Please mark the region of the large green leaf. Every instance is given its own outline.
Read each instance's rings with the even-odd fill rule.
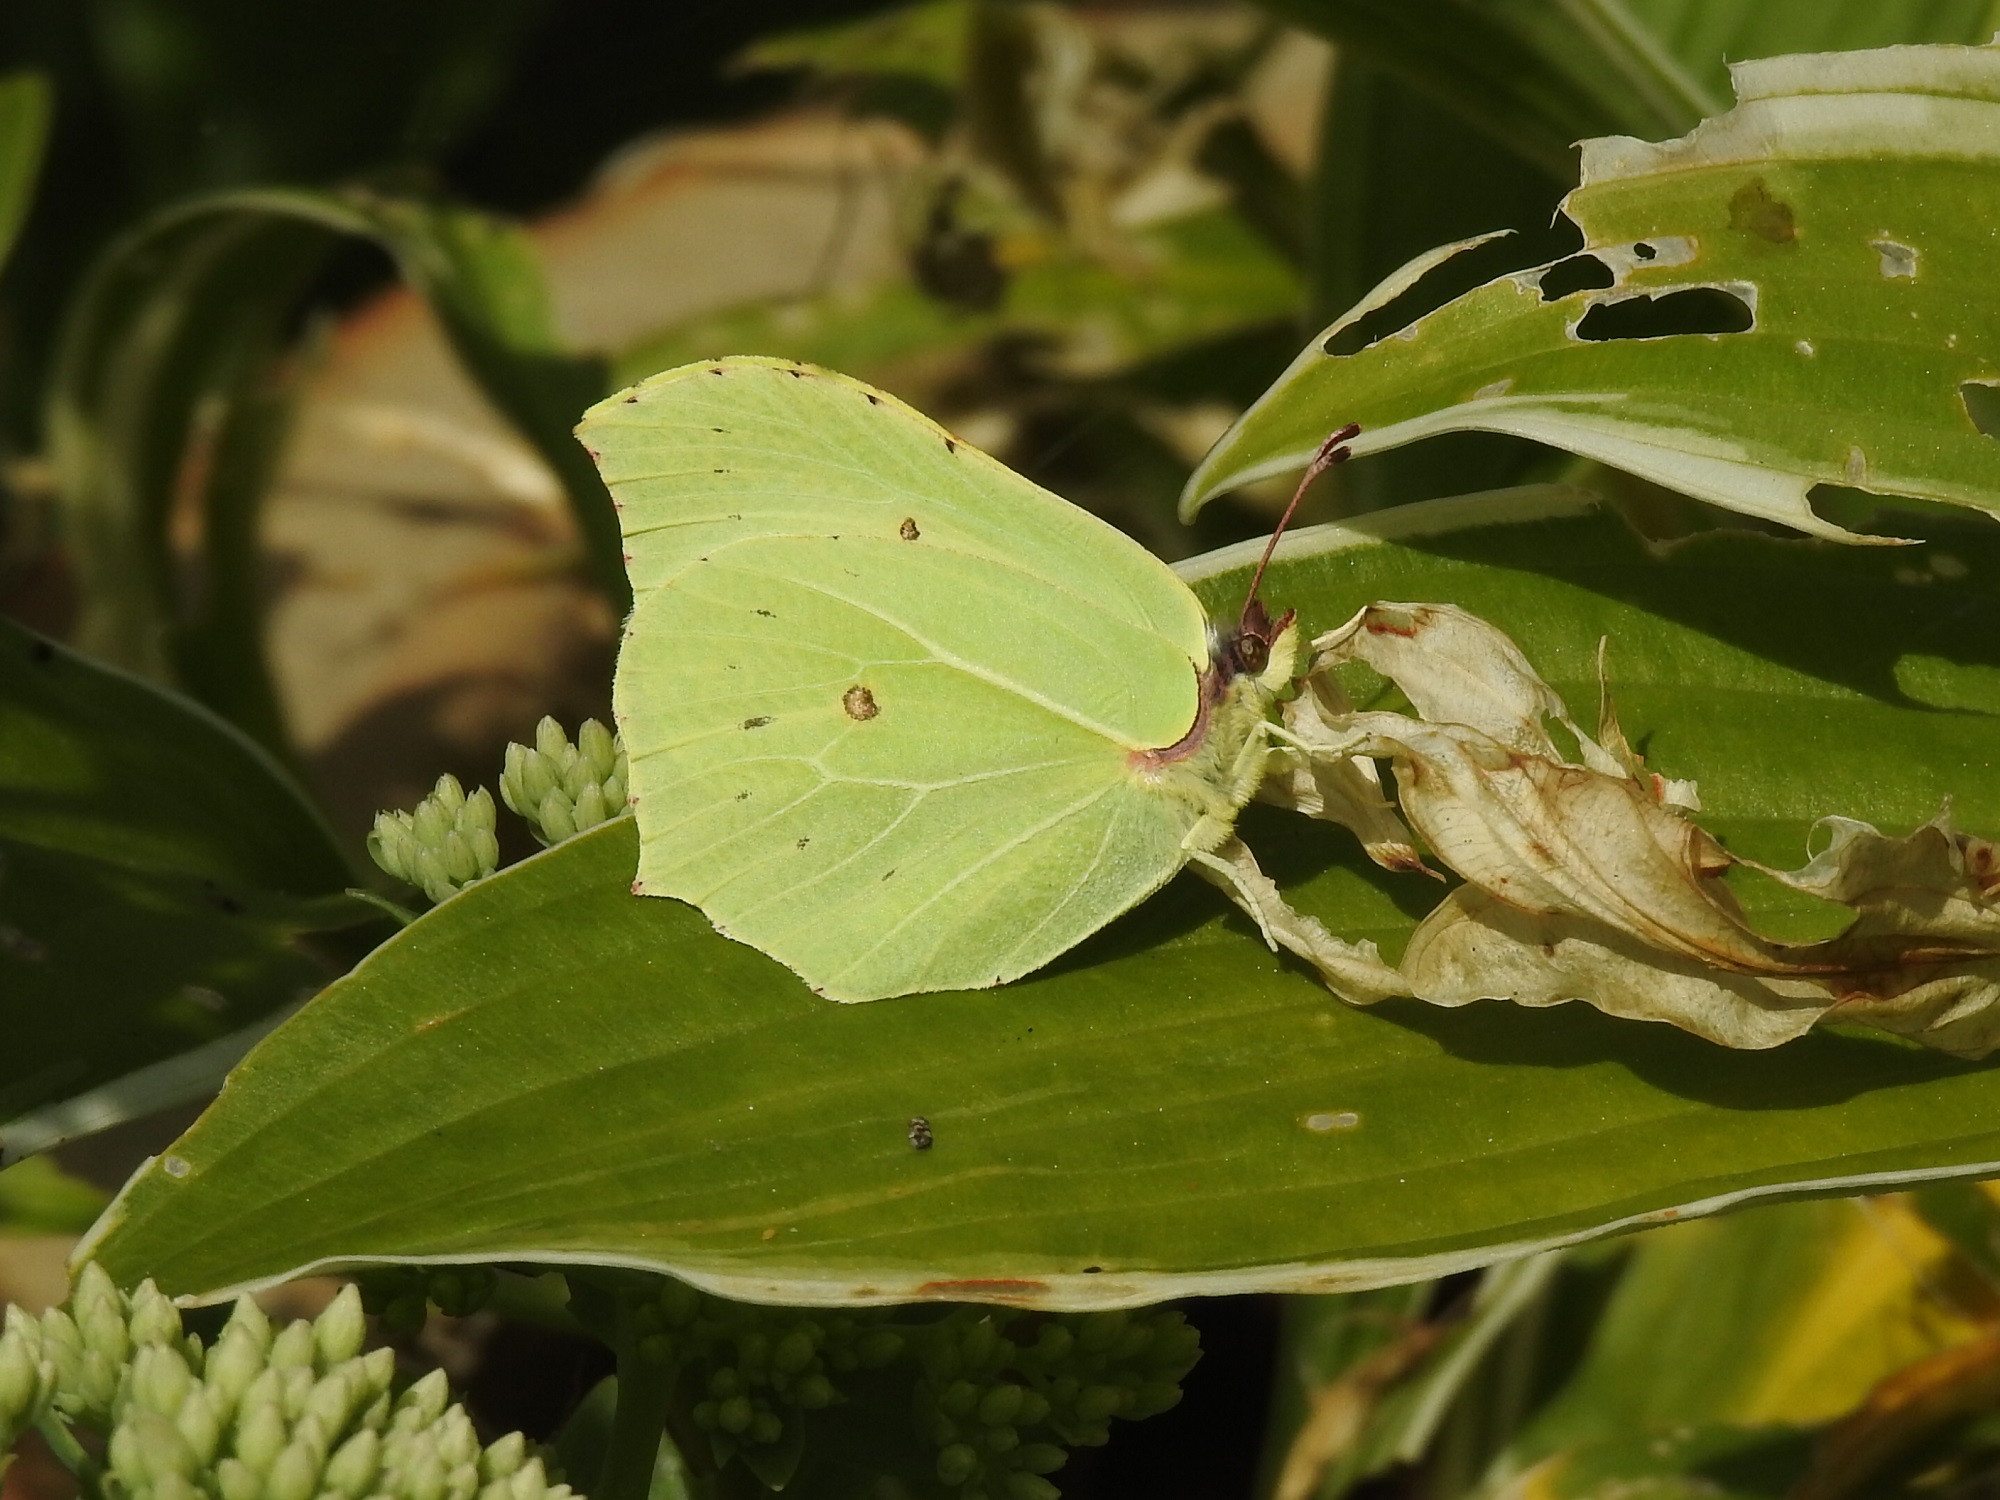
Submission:
[[[1329,430],[1352,420],[1363,427],[1358,454],[1453,430],[1513,433],[1586,455],[1703,499],[1810,531],[1838,533],[1808,502],[1814,485],[1848,486],[2000,510],[2000,304],[1987,295],[1986,223],[2000,210],[2000,49],[1939,46],[1777,59],[1736,68],[1740,106],[1679,141],[1654,147],[1620,136],[1587,143],[1581,185],[1564,203],[1587,240],[1583,257],[1490,281],[1399,330],[1390,301],[1447,253],[1415,261],[1316,339],[1210,453],[1187,485],[1184,512],[1231,486],[1299,466]]]
[[[1611,1020],[1583,1008],[1344,1009],[1301,970],[1269,954],[1207,888],[1181,881],[1040,975],[1005,988],[844,1007],[817,1000],[774,961],[715,935],[691,907],[627,897],[636,843],[623,820],[552,849],[444,903],[373,954],[254,1053],[200,1123],[130,1183],[90,1246],[114,1274],[205,1297],[316,1265],[402,1259],[569,1260],[664,1267],[733,1296],[803,1301],[994,1298],[1076,1307],[1245,1288],[1336,1289],[1419,1277],[1765,1194],[1819,1193],[2000,1168],[2000,1074],[1867,1036],[1817,1034],[1772,1053],[1730,1053],[1671,1030]],[[1715,825],[1740,848],[1797,855],[1813,816],[1837,809],[1905,829],[1955,791],[1964,825],[2000,828],[1994,713],[1928,709],[1897,691],[1899,664],[1918,653],[1966,670],[1993,670],[2000,543],[1974,532],[1925,573],[1902,555],[1733,536],[1659,555],[1572,495],[1534,493],[1402,509],[1370,531],[1329,527],[1291,540],[1268,589],[1321,629],[1371,597],[1455,599],[1507,628],[1574,703],[1592,700],[1596,643],[1606,634],[1625,725],[1669,775],[1698,774]],[[1292,895],[1342,934],[1397,945],[1436,893],[1428,881],[1375,873],[1325,827],[1254,809],[1245,833]],[[1239,596],[1247,560],[1223,553],[1190,570],[1214,609]],[[913,1151],[908,1125],[921,1114],[936,1145]]]
[[[207,712],[0,620],[0,993],[6,997],[6,1045],[0,1049],[0,1162],[205,1091],[276,1017],[326,980],[330,967],[296,945],[303,932],[351,924],[365,911],[340,894],[349,872],[316,812],[263,751]]]

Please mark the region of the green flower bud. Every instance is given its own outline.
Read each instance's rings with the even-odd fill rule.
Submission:
[[[434,1445],[442,1460],[452,1469],[467,1465],[476,1466],[481,1452],[476,1432],[468,1416],[462,1407],[454,1405],[448,1408],[432,1429]]]
[[[87,1349],[83,1356],[65,1394],[73,1399],[73,1404],[65,1404],[59,1396],[58,1404],[74,1414],[99,1419],[108,1415],[119,1385],[123,1366],[112,1361],[96,1349]]]
[[[157,1290],[152,1281],[146,1280],[130,1298],[129,1336],[134,1345],[165,1345],[179,1343],[184,1335],[179,1313],[170,1300]]]
[[[1128,1393],[1118,1387],[1095,1385],[1083,1389],[1078,1395],[1074,1410],[1078,1421],[1094,1424],[1104,1421],[1122,1410],[1129,1400]]]
[[[968,1370],[977,1370],[989,1362],[998,1348],[1001,1339],[990,1318],[983,1318],[966,1329],[960,1344],[961,1359]]]
[[[232,1445],[236,1456],[260,1477],[267,1472],[285,1446],[288,1434],[281,1407],[274,1399],[252,1402],[247,1393],[237,1421]]]
[[[449,1399],[448,1382],[442,1370],[434,1370],[410,1386],[396,1402],[392,1421],[400,1430],[430,1426],[443,1413]]]
[[[380,1464],[381,1439],[376,1432],[364,1429],[347,1439],[329,1458],[322,1476],[323,1487],[353,1500],[360,1500],[371,1492]]]
[[[793,1396],[799,1406],[808,1410],[823,1409],[832,1403],[837,1393],[831,1381],[824,1374],[810,1373],[800,1378],[794,1387]]]
[[[546,1495],[568,1495],[567,1486],[557,1486],[552,1492],[548,1484],[543,1464],[538,1457],[527,1461],[520,1470],[505,1481],[506,1493],[500,1500],[541,1500]]]
[[[260,1473],[238,1457],[228,1456],[219,1460],[212,1471],[216,1490],[221,1500],[262,1500],[263,1486]]]
[[[686,1326],[693,1321],[700,1311],[700,1294],[688,1284],[668,1277],[663,1281],[657,1302],[668,1326],[678,1328]]]
[[[593,782],[585,785],[573,800],[572,821],[579,830],[594,827],[606,821],[611,815],[605,804],[601,789],[597,783]]]
[[[150,1492],[150,1500],[208,1500],[206,1494],[194,1480],[175,1474],[164,1476],[156,1481]]]
[[[270,1368],[281,1371],[295,1368],[312,1369],[316,1350],[313,1327],[310,1323],[298,1321],[287,1324],[273,1340],[267,1355],[267,1361]]]
[[[548,793],[536,810],[541,834],[545,842],[553,844],[573,836],[578,830],[567,798],[559,787]]]
[[[1064,1449],[1049,1443],[1026,1444],[1016,1451],[1013,1461],[1018,1468],[1034,1474],[1045,1474],[1057,1471],[1066,1464],[1068,1455]]]
[[[1032,1473],[1016,1472],[1007,1477],[1004,1489],[1007,1500],[1060,1500],[1060,1491],[1052,1483]]]
[[[414,1455],[403,1472],[398,1488],[404,1500],[445,1500],[448,1479],[447,1466],[435,1451],[427,1449]]]
[[[709,1394],[719,1399],[725,1399],[742,1393],[747,1387],[741,1372],[733,1366],[723,1366],[712,1371],[708,1381]]]
[[[313,1323],[313,1335],[321,1367],[329,1367],[353,1358],[361,1352],[366,1333],[365,1315],[358,1287],[351,1284],[342,1289]]]
[[[1086,1315],[1082,1320],[1077,1336],[1078,1346],[1087,1353],[1102,1353],[1111,1349],[1123,1335],[1129,1316],[1125,1311],[1113,1311]]]
[[[100,1302],[75,1312],[75,1320],[86,1352],[99,1354],[112,1365],[123,1365],[130,1356],[131,1346],[127,1321],[121,1306]]]
[[[446,1477],[446,1500],[475,1500],[479,1489],[479,1482],[476,1465],[468,1463],[458,1465],[450,1469]]]
[[[1171,1409],[1181,1401],[1183,1393],[1177,1381],[1162,1380],[1143,1383],[1133,1395],[1130,1403],[1121,1415],[1134,1420],[1157,1415]]]
[[[36,1360],[28,1345],[28,1341],[10,1329],[5,1335],[0,1335],[0,1435],[10,1435],[31,1420],[35,1410],[40,1404],[45,1390],[43,1368]],[[47,1377],[53,1379],[53,1370],[50,1366]]]
[[[572,748],[565,732],[554,717],[545,715],[538,723],[535,734],[537,753],[561,766]]]
[[[323,1453],[310,1443],[295,1441],[288,1444],[278,1453],[265,1477],[265,1493],[269,1500],[311,1500],[319,1488],[324,1459]]]
[[[998,1425],[987,1428],[983,1436],[983,1442],[989,1453],[1000,1454],[1009,1452],[1020,1446],[1020,1436],[1017,1428],[1010,1425]]]
[[[442,901],[461,888],[496,871],[498,862],[498,844],[494,836],[495,812],[491,795],[481,787],[466,795],[454,777],[441,775],[434,791],[410,813],[384,812],[377,816],[368,847],[375,862],[394,877],[420,886],[433,901]]]
[[[768,1446],[778,1442],[784,1431],[783,1420],[774,1412],[766,1410],[757,1413],[753,1418],[747,1435],[752,1442]]]
[[[480,1468],[482,1477],[489,1481],[507,1478],[521,1470],[526,1460],[526,1440],[520,1432],[512,1432],[488,1445],[481,1457]]]
[[[168,1418],[154,1411],[134,1410],[112,1432],[106,1452],[111,1469],[130,1491],[140,1491],[168,1475],[192,1476],[198,1466],[196,1455]]]
[[[577,736],[577,748],[581,757],[588,765],[594,778],[601,782],[616,773],[623,751],[616,738],[608,728],[594,719],[586,719],[580,727]]]
[[[125,1299],[107,1273],[93,1261],[88,1261],[80,1270],[69,1301],[69,1313],[81,1329],[87,1319],[104,1314],[117,1318],[122,1326],[129,1311]]]
[[[343,1430],[363,1394],[358,1383],[343,1369],[337,1369],[316,1381],[306,1397],[301,1419],[318,1421],[322,1431],[331,1434]]]
[[[990,1426],[1004,1425],[1014,1422],[1021,1412],[1026,1392],[1025,1388],[1014,1384],[999,1384],[987,1391],[977,1407],[979,1420]]]
[[[733,1434],[741,1434],[750,1427],[755,1412],[749,1399],[741,1395],[735,1395],[720,1402],[717,1413],[717,1424],[721,1430]]]
[[[811,1325],[802,1323],[793,1326],[775,1345],[771,1354],[771,1362],[774,1369],[787,1374],[795,1374],[805,1370],[816,1356],[818,1343]]]
[[[938,1396],[938,1407],[949,1416],[962,1419],[971,1416],[979,1403],[981,1394],[979,1388],[969,1381],[961,1379],[952,1383]]]
[[[1043,1324],[1038,1333],[1033,1353],[1045,1364],[1052,1365],[1067,1358],[1075,1342],[1075,1335],[1066,1325],[1055,1322]]]
[[[936,1473],[939,1480],[947,1486],[963,1485],[980,1469],[980,1459],[976,1451],[968,1445],[960,1443],[946,1447],[939,1454],[936,1464]]]
[[[1134,1363],[1146,1356],[1154,1343],[1154,1333],[1151,1327],[1144,1324],[1134,1324],[1123,1331],[1113,1348],[1110,1357],[1117,1363]]]
[[[133,1355],[130,1368],[130,1398],[144,1409],[170,1416],[178,1411],[194,1386],[194,1378],[177,1350],[150,1345],[140,1347]]]
[[[193,1386],[172,1418],[177,1430],[193,1452],[199,1465],[205,1468],[213,1463],[219,1449],[224,1422],[216,1399],[202,1386]]]
[[[453,775],[446,773],[439,777],[428,800],[447,818],[455,821],[456,815],[466,804],[466,795],[461,785]]]
[[[238,1336],[248,1338],[260,1353],[269,1350],[272,1338],[272,1329],[268,1318],[253,1298],[246,1295],[237,1298],[223,1332],[226,1338],[234,1330]]]

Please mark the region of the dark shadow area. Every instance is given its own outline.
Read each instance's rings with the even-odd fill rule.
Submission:
[[[1647,294],[1598,302],[1588,309],[1575,327],[1575,336],[1586,341],[1606,341],[1740,333],[1753,329],[1755,319],[1750,305],[1741,297],[1720,287],[1696,287],[1655,295]]]
[[[1544,1009],[1529,1009],[1494,1000],[1449,1010],[1413,1001],[1387,1001],[1370,1013],[1427,1037],[1452,1056],[1476,1063],[1563,1069],[1614,1062],[1659,1089],[1699,1103],[1738,1111],[1804,1109],[1843,1103],[1876,1089],[1924,1084],[1994,1066],[1966,1062],[1892,1039],[1819,1031],[1767,1051],[1741,1051],[1718,1046],[1664,1024],[1636,1022],[1608,1016],[1580,1002]]]
[[[1280,1300],[1273,1295],[1196,1299],[1182,1308],[1202,1336],[1202,1357],[1183,1384],[1184,1396],[1170,1419],[1115,1424],[1110,1443],[1101,1449],[1078,1449],[1057,1477],[1064,1495],[1079,1500],[1250,1500],[1268,1418],[1272,1372],[1278,1349]]]

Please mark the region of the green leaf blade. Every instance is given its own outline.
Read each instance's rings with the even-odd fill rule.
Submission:
[[[1580,1007],[1343,1008],[1193,881],[1182,880],[1047,970],[1011,986],[847,1008],[817,1000],[771,960],[714,934],[691,908],[627,896],[637,841],[622,819],[472,887],[394,938],[250,1057],[205,1120],[131,1183],[92,1244],[112,1272],[204,1298],[316,1265],[407,1259],[501,1259],[656,1266],[739,1298],[829,1303],[972,1298],[1080,1308],[1249,1289],[1330,1290],[1417,1279],[1639,1224],[1752,1201],[1996,1170],[1995,1073],[1877,1038],[1822,1033],[1768,1053],[1729,1053],[1664,1027],[1614,1021]],[[1896,582],[1897,556],[1736,538],[1658,558],[1612,521],[1532,494],[1519,508],[1536,519],[1430,535],[1406,512],[1400,541],[1344,527],[1290,541],[1273,569],[1272,596],[1324,629],[1368,597],[1454,597],[1496,619],[1579,708],[1593,695],[1596,640],[1608,632],[1623,721],[1665,774],[1699,773],[1726,836],[1796,851],[1819,812],[1920,820],[1932,786],[1956,790],[1965,827],[2000,827],[1985,716],[1942,714],[1894,696],[1894,663],[1928,636],[1946,586],[1970,621],[1986,618],[2000,547],[1976,532],[1953,542],[1968,576],[1918,588]],[[1244,833],[1290,896],[1343,936],[1398,945],[1436,893],[1374,872],[1328,830],[1253,808]],[[1711,735],[1786,737],[1809,711],[1842,755],[1799,760],[1701,749]],[[1216,563],[1191,579],[1213,611],[1241,595],[1244,565]],[[1926,604],[1870,616],[1849,601],[1902,589]],[[1999,635],[1974,629],[1948,648],[1957,661],[1985,661]],[[1724,592],[1689,584],[1719,568],[1744,585]],[[927,1118],[935,1145],[914,1151],[908,1126]],[[1901,774],[1919,756],[1931,780],[1903,790]]]
[[[1587,144],[1582,185],[1564,203],[1615,286],[1562,292],[1536,270],[1494,280],[1355,354],[1326,354],[1329,339],[1372,305],[1366,302],[1310,346],[1205,459],[1184,492],[1184,512],[1244,481],[1296,467],[1331,427],[1359,421],[1358,454],[1457,429],[1512,433],[1597,459],[1706,500],[1823,535],[1845,534],[1811,509],[1814,485],[1846,485],[2000,512],[2000,447],[1980,425],[1979,392],[2000,367],[2000,320],[1983,292],[1982,205],[2000,193],[1987,142],[2000,126],[2000,50],[1930,46],[1771,61],[1738,68],[1744,103],[1680,141],[1656,147],[1617,137]]]

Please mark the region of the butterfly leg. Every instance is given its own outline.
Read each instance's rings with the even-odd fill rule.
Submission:
[[[1334,937],[1319,921],[1292,908],[1269,878],[1262,872],[1248,846],[1232,833],[1212,850],[1189,849],[1189,861],[1194,870],[1226,893],[1254,920],[1273,951],[1281,947],[1310,963],[1336,995],[1350,1003],[1367,1004],[1395,995],[1410,995],[1411,989],[1398,972],[1382,961],[1374,943],[1349,944]]]

